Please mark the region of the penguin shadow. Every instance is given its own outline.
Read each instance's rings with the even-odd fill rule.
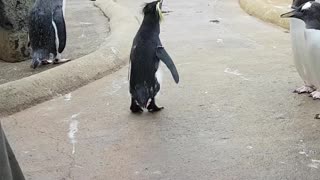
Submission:
[[[163,107],[158,107],[155,105],[157,107],[155,107],[156,109],[155,110],[153,109],[140,108],[139,106],[140,111],[137,111],[133,112],[131,108],[133,107],[130,107],[131,111],[130,114],[137,116],[148,115],[152,115],[159,114],[165,110],[165,108]]]
[[[149,112],[146,110],[142,112],[136,113],[128,112],[128,119],[136,121],[146,121],[155,120],[162,119],[160,118],[164,116],[162,115],[165,111],[165,109],[160,110],[162,111],[153,112]]]
[[[32,60],[29,60],[25,63],[27,63],[25,67],[24,66],[25,71],[30,72],[33,74],[41,73],[42,72],[53,68],[57,66],[56,65],[52,66],[48,65],[43,65],[36,67],[38,68],[33,68],[32,65]]]
[[[31,72],[35,72],[39,71],[40,72],[54,68],[62,65],[67,63],[71,61],[71,59],[67,61],[62,63],[58,63],[52,62],[53,63],[46,62],[42,62],[42,64],[36,68],[32,68],[32,65],[29,66]],[[31,63],[31,62],[30,60],[30,65]]]
[[[141,117],[150,119],[149,118],[151,117],[154,118],[159,116],[160,114],[164,113],[166,108],[162,106],[158,107],[156,104],[152,104],[155,105],[151,107],[151,109],[146,108],[142,108],[138,106],[136,108],[140,109],[136,111],[132,111],[132,105],[131,103],[129,114],[130,117],[136,117],[140,119]],[[148,105],[149,108],[152,103]]]

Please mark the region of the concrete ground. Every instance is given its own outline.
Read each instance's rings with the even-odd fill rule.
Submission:
[[[108,20],[96,6],[95,8],[92,1],[86,0],[67,0],[66,9],[66,18],[68,38],[67,43],[66,49],[63,53],[63,57],[67,58],[76,59],[83,56],[93,52],[103,43],[108,36],[109,30]],[[18,63],[7,63],[0,60],[0,84],[19,79],[36,74],[56,66],[45,66],[35,70],[31,69],[30,66],[31,60]]]
[[[172,11],[163,23],[161,36],[164,45],[175,61],[181,77],[181,84],[175,85],[167,69],[163,68],[163,84],[157,104],[165,106],[165,110],[157,114],[132,115],[129,110],[130,100],[128,93],[127,67],[109,76],[88,85],[62,97],[54,99],[3,119],[4,128],[20,162],[27,179],[38,180],[79,180],[134,179],[141,180],[148,179],[189,180],[235,179],[239,180],[256,179],[320,179],[320,121],[315,119],[315,114],[319,113],[320,101],[314,101],[306,95],[298,95],[290,92],[303,84],[293,64],[289,35],[282,29],[260,21],[244,13],[235,0],[195,0],[189,1],[177,0],[165,2],[164,9]],[[133,13],[138,12],[141,0],[133,2],[128,0],[117,0],[122,4],[130,7]],[[219,23],[212,23],[211,20],[219,20]]]

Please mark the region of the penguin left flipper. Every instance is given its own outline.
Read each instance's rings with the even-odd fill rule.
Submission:
[[[173,77],[173,78],[178,85],[179,82],[179,75],[173,61],[169,55],[164,48],[165,47],[159,46],[158,46],[156,51],[156,55],[169,69],[170,70]]]
[[[59,47],[57,48],[59,53],[62,53],[65,48],[66,44],[67,35],[66,34],[66,27],[63,12],[63,10],[61,6],[57,6],[59,7],[56,7],[53,13],[53,23],[55,23],[58,37],[59,41]]]

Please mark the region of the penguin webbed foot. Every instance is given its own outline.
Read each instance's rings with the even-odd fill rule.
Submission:
[[[304,85],[304,86],[301,87],[296,89],[295,91],[294,89],[294,93],[302,94],[305,93],[311,93],[315,91],[315,89],[313,87]]]
[[[143,111],[143,109],[138,105],[134,99],[132,99],[131,106],[130,108],[131,112],[137,114],[138,113],[142,113]]]
[[[320,90],[316,91],[315,91],[310,94],[311,97],[315,100],[319,100],[320,98]]]
[[[52,64],[53,61],[51,60],[43,60],[42,62],[41,60],[41,65],[45,65]]]
[[[71,59],[58,59],[56,58],[53,62],[53,64],[58,64],[65,63],[71,61]]]
[[[159,107],[155,104],[155,100],[153,99],[152,99],[148,107],[147,106],[148,112],[152,113],[157,112],[158,112],[164,109],[164,107]]]

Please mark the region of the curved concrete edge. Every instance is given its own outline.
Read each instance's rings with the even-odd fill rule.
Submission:
[[[264,0],[239,0],[239,3],[242,9],[248,13],[250,15],[252,15],[264,21],[269,22],[289,30],[289,23],[288,19],[286,19],[280,18],[280,15],[284,13],[289,11],[291,9],[276,8],[272,5],[268,3]]]
[[[101,78],[119,69],[128,62],[128,57],[134,36],[139,25],[135,17],[129,13],[129,10],[119,5],[112,0],[97,0],[95,5],[100,8],[105,15],[110,18],[111,35],[106,40],[99,48],[98,50],[88,55],[38,74],[15,81],[0,85],[0,117],[9,115],[50,99],[56,96],[69,92],[100,78]]]

